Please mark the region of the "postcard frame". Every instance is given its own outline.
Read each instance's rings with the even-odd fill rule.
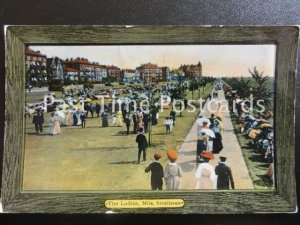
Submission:
[[[6,72],[5,95],[5,140],[1,197],[4,211],[17,213],[105,213],[110,210],[106,208],[104,202],[109,199],[164,199],[179,198],[184,200],[185,204],[183,208],[121,209],[113,210],[117,213],[162,213],[191,214],[266,213],[295,212],[297,203],[296,196],[295,165],[295,104],[296,82],[296,68],[299,28],[295,26],[278,27],[274,26],[239,26],[235,27],[217,26],[96,26],[66,25],[64,26],[8,26],[6,30],[5,63]],[[71,45],[82,44],[108,44],[112,45],[125,44],[239,44],[276,44],[277,48],[276,54],[275,83],[275,132],[276,138],[275,143],[276,149],[284,149],[284,151],[277,151],[275,159],[276,181],[276,190],[259,190],[203,191],[164,191],[160,192],[144,191],[44,191],[25,191],[21,190],[24,149],[24,119],[23,115],[25,98],[25,75],[24,51],[27,44],[67,44]]]

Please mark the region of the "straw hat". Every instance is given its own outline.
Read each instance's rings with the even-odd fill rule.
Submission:
[[[210,159],[208,160],[214,159],[214,158],[213,154],[209,151],[202,151],[200,154],[200,156],[206,159]]]
[[[178,153],[174,150],[169,149],[167,152],[167,157],[171,160],[176,160],[178,158],[177,154]]]

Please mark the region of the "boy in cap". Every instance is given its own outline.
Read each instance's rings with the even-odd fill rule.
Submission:
[[[164,176],[163,172],[163,168],[161,164],[160,164],[158,160],[162,157],[161,156],[159,153],[155,153],[154,156],[153,162],[145,169],[145,171],[147,174],[150,170],[151,172],[151,186],[152,190],[162,190],[163,181],[162,179]]]
[[[218,176],[217,181],[217,189],[229,189],[229,183],[230,181],[231,188],[234,189],[234,183],[232,175],[231,168],[225,164],[226,158],[225,156],[220,156],[220,160],[218,165],[216,166],[215,171],[216,175]]]

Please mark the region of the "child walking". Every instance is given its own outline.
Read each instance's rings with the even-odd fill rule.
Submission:
[[[154,156],[153,162],[145,169],[146,174],[147,173],[151,171],[151,186],[152,190],[162,190],[163,180],[162,178],[164,177],[163,168],[161,164],[159,162],[159,158],[160,160],[161,156],[159,153],[155,153]]]

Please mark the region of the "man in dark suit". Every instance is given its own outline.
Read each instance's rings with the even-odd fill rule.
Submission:
[[[35,125],[35,129],[37,134],[39,134],[39,132],[42,133],[43,131],[43,126],[42,126],[44,122],[44,117],[42,112],[39,108],[38,110],[37,108],[36,113],[33,117],[33,119],[32,123],[36,124]]]
[[[173,126],[175,126],[176,116],[176,112],[173,107],[172,110],[170,112],[170,116],[173,120]]]
[[[215,171],[216,175],[218,176],[217,183],[217,189],[229,189],[229,183],[230,181],[231,188],[234,189],[234,183],[232,175],[231,168],[225,164],[226,158],[227,157],[221,156],[220,157],[220,161],[218,165],[216,166]]]
[[[138,134],[136,138],[136,142],[138,143],[138,165],[140,162],[140,158],[142,151],[143,153],[143,161],[146,161],[146,150],[148,147],[148,143],[146,138],[144,134],[143,133],[143,128],[140,128]]]
[[[130,125],[131,121],[129,115],[127,115],[124,120],[126,125],[127,131],[127,135],[129,135],[130,129]]]

